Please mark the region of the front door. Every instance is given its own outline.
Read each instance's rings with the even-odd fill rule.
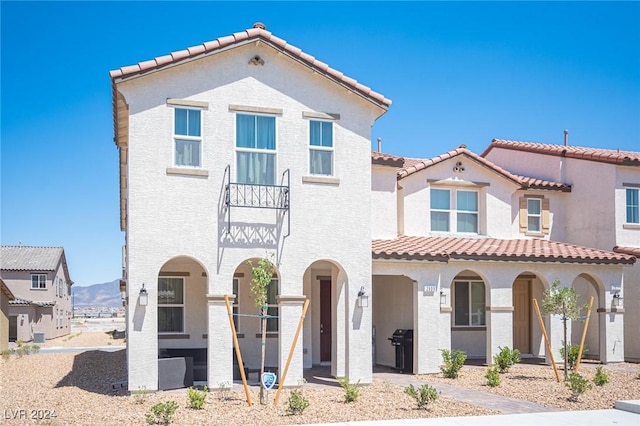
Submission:
[[[531,353],[530,340],[530,303],[531,305],[530,288],[530,280],[518,279],[514,282],[513,289],[513,304],[514,308],[513,317],[513,341],[514,349],[518,349],[522,353]]]
[[[331,280],[325,279],[321,279],[320,282],[320,362],[330,362],[331,360],[332,333],[331,299]]]
[[[9,332],[8,339],[11,343],[17,341],[17,316],[9,316]]]

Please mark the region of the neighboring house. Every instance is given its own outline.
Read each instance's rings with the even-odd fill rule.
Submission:
[[[640,152],[614,150],[561,145],[514,141],[494,139],[481,156],[516,173],[528,174],[543,179],[557,180],[571,184],[572,190],[569,202],[562,204],[559,210],[562,227],[558,229],[557,239],[574,244],[578,244],[640,257]],[[636,262],[634,267],[624,268],[624,279],[612,281],[598,290],[599,302],[597,306],[598,324],[608,324],[624,311],[625,336],[610,336],[613,344],[622,345],[624,339],[625,357],[628,361],[640,361],[640,262]],[[615,315],[611,313],[610,291],[606,291],[613,286],[612,292],[622,298],[623,302]]]
[[[213,385],[233,380],[232,336],[224,296],[231,294],[245,366],[256,369],[260,363],[260,323],[250,290],[251,262],[272,254],[279,268],[269,292],[269,314],[278,316],[267,323],[266,363],[283,371],[306,299],[311,300],[302,332],[294,352],[285,383],[297,386],[305,368],[318,364],[330,365],[332,374],[367,383],[372,380],[371,309],[358,307],[358,293],[371,294],[371,210],[370,135],[373,122],[387,111],[391,101],[267,31],[259,22],[251,29],[141,63],[111,71],[114,110],[115,142],[119,151],[121,227],[126,234],[124,275],[127,285],[128,389],[158,388],[158,356],[173,348],[207,351],[207,381]],[[148,296],[148,304],[139,303],[142,288]]]
[[[1,246],[0,257],[0,277],[14,296],[14,300],[9,301],[9,341],[21,340],[26,342],[34,339],[34,333],[39,333],[46,339],[56,338],[70,333],[71,308],[71,286],[73,282],[70,278],[63,247],[5,246]]]
[[[9,289],[0,277],[0,352],[8,349],[9,335],[9,302],[15,299],[14,295]]]
[[[611,305],[614,293],[613,284],[621,282],[625,268],[636,260],[630,255],[563,242],[564,207],[572,203],[574,187],[564,180],[532,177],[532,173],[515,174],[461,147],[429,160],[407,159],[380,153],[372,153],[372,190],[373,280],[373,322],[376,338],[376,363],[393,366],[395,361],[394,349],[386,341],[395,328],[414,329],[414,373],[437,372],[442,360],[440,349],[462,349],[471,358],[480,358],[491,364],[500,347],[516,348],[526,356],[544,357],[548,355],[531,299],[542,300],[544,291],[557,279],[565,286],[575,287],[584,296],[595,296],[594,310]],[[586,340],[590,356],[605,362],[623,361],[622,337],[623,331],[622,310],[607,309],[607,321],[591,321]],[[543,319],[554,348],[561,348],[562,324],[557,316]],[[573,326],[574,334],[582,330],[581,323]]]

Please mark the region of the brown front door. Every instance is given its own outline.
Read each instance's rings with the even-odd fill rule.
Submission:
[[[331,281],[323,279],[320,282],[320,362],[331,361],[331,355],[332,337],[331,333],[332,329],[331,314]]]
[[[513,339],[514,349],[518,349],[522,353],[531,353],[530,342],[530,307],[531,303],[530,290],[530,280],[517,279],[513,286],[513,304],[514,308],[513,319]]]

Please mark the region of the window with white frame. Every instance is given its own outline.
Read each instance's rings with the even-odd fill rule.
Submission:
[[[454,281],[454,326],[485,326],[485,284],[481,281]]]
[[[201,167],[201,151],[202,139],[201,135],[202,131],[201,115],[201,111],[197,109],[174,108],[174,163],[176,166],[189,167]]]
[[[640,193],[640,189],[634,188],[626,188],[626,223],[631,224],[640,224],[640,202],[639,197]]]
[[[449,189],[431,188],[430,193],[430,217],[431,231],[438,232],[478,233],[479,224],[479,208],[478,191],[474,191],[457,189]],[[455,220],[452,222],[452,216],[455,212]],[[452,198],[452,193],[455,194]]]
[[[238,317],[239,309],[239,279],[237,278],[233,278],[233,293],[235,296],[234,302],[232,306],[233,310],[233,317],[234,325],[237,333],[239,330],[239,315]]]
[[[333,176],[333,160],[334,156],[333,139],[333,123],[329,121],[321,121],[309,120],[310,135],[309,142],[310,147],[309,152],[309,172],[313,175],[320,175]]]
[[[527,198],[527,232],[542,232],[542,199],[536,198]]]
[[[31,289],[46,289],[46,274],[31,274]]]
[[[238,114],[236,116],[236,166],[238,183],[262,185],[274,185],[276,177],[276,121],[274,116]]]
[[[267,289],[267,315],[271,316],[267,320],[267,325],[266,332],[278,332],[279,318],[278,319],[279,310],[277,302],[278,288],[278,278],[273,278]]]
[[[184,278],[180,277],[159,277],[158,282],[158,333],[179,333],[184,332]]]

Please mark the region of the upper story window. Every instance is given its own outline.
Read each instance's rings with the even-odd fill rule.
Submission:
[[[626,223],[631,224],[640,224],[640,200],[639,202],[640,189],[634,188],[626,188]]]
[[[197,109],[174,108],[174,163],[176,166],[191,167],[201,167],[202,124],[201,117],[201,111]]]
[[[528,195],[520,198],[519,213],[519,231],[523,233],[542,234],[548,234],[550,231],[550,210],[549,199],[538,196]]]
[[[542,200],[540,199],[529,198],[527,201],[527,218],[528,228],[527,228],[529,232],[542,232]]]
[[[31,274],[31,289],[46,289],[46,274]]]
[[[158,321],[158,333],[179,333],[184,332],[184,278],[180,277],[159,277],[158,282],[158,307],[157,311]]]
[[[454,326],[485,326],[485,284],[481,281],[454,281]]]
[[[247,184],[274,185],[276,176],[276,134],[275,117],[259,115],[236,114],[236,160],[237,182]]]
[[[310,120],[309,159],[309,172],[313,175],[318,175],[333,176],[333,160],[334,156],[333,139],[333,123],[329,121],[322,121]]]
[[[431,188],[430,193],[430,211],[431,231],[469,233],[478,233],[479,213],[478,191],[474,191],[455,189],[456,190]],[[453,198],[452,193],[456,195]]]

